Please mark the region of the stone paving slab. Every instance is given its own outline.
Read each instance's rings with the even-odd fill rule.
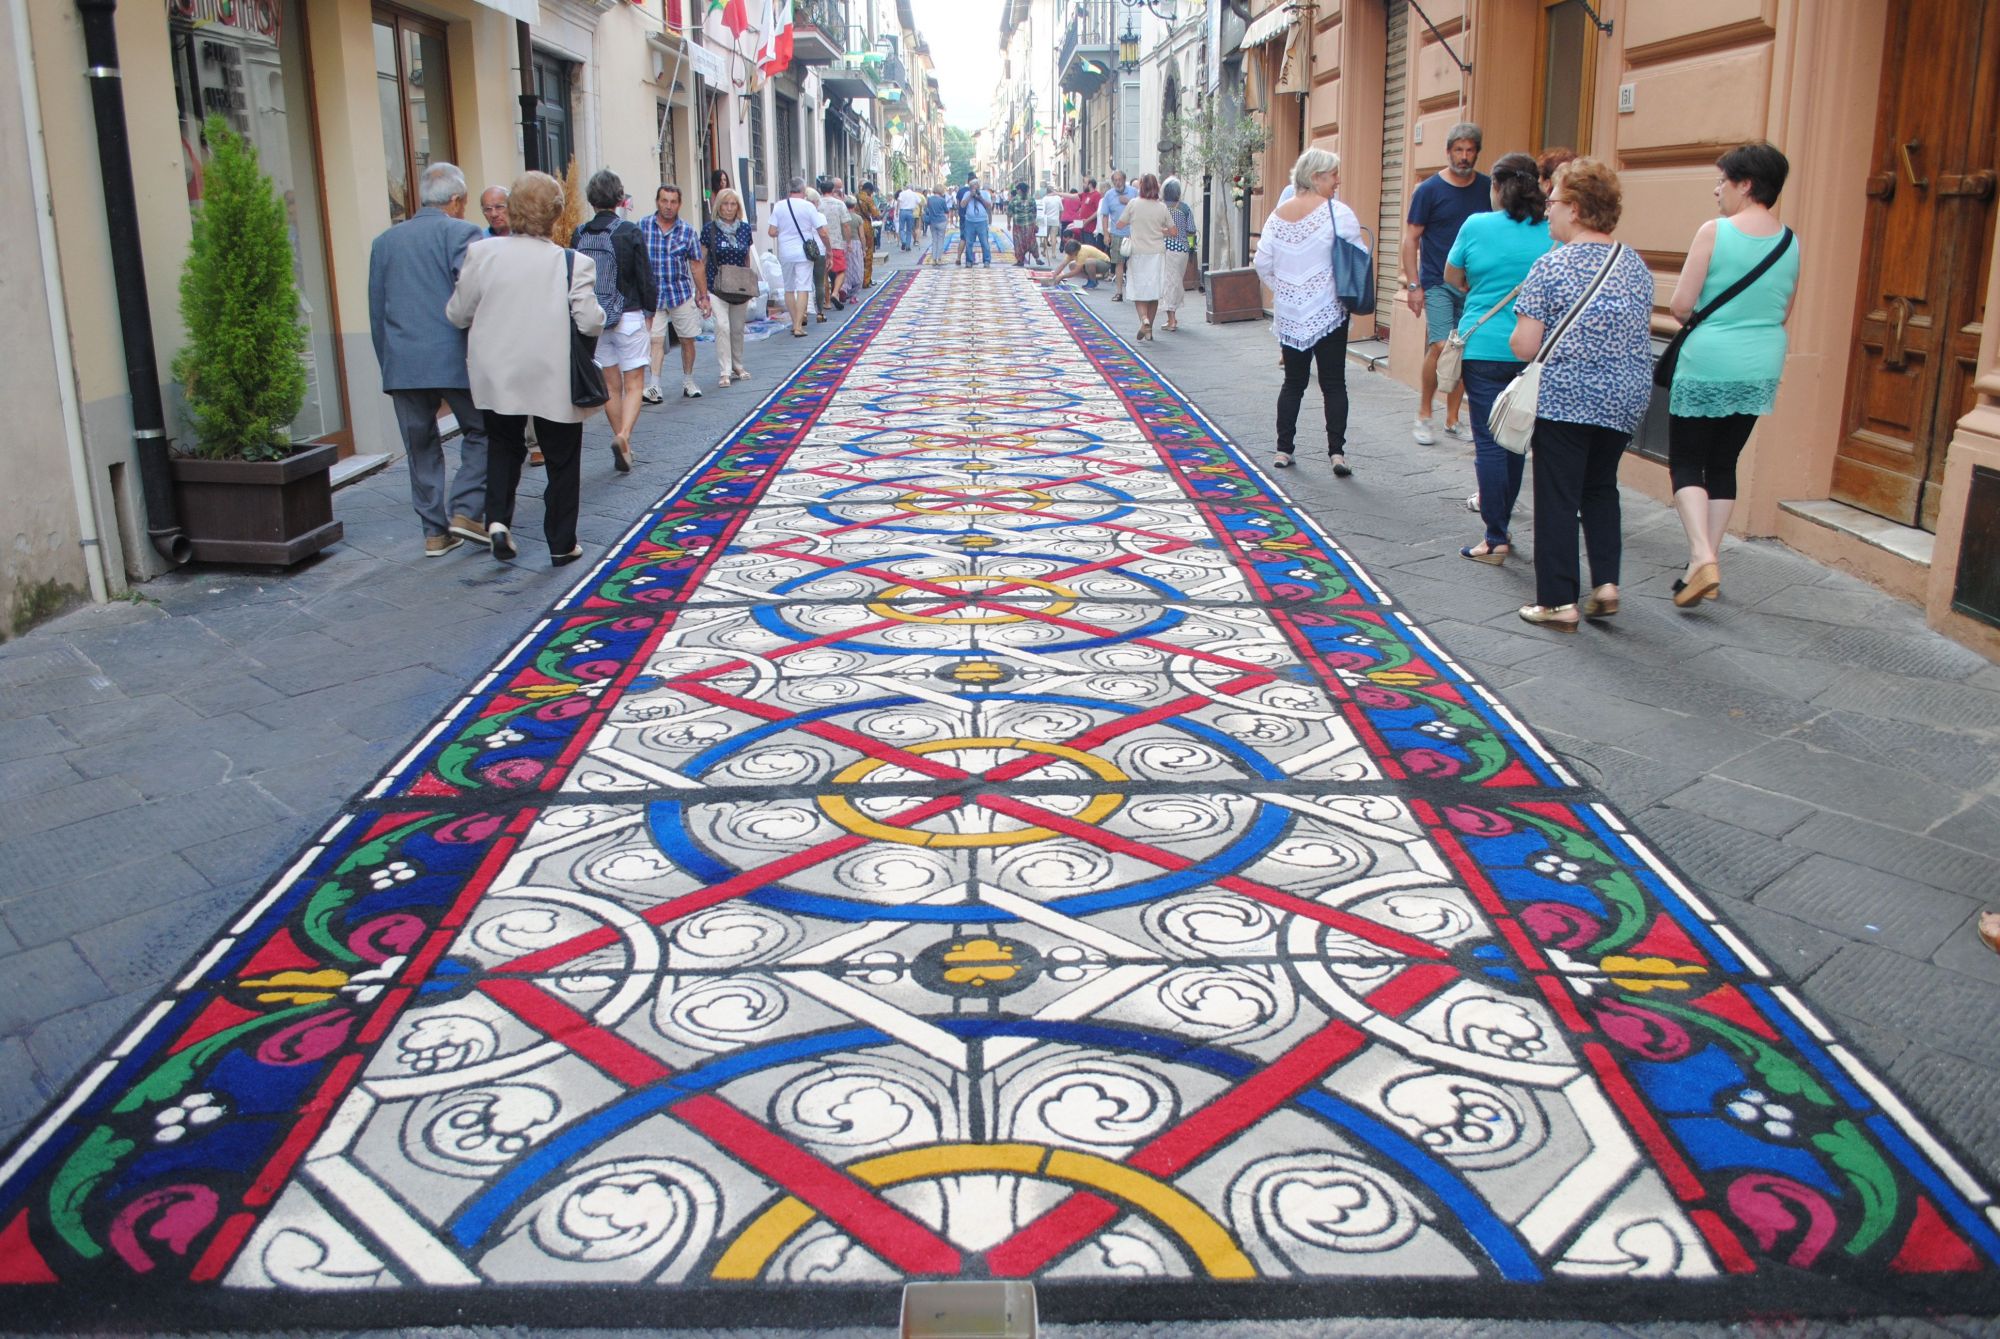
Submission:
[[[1454,548],[1478,536],[1461,500],[1471,485],[1468,446],[1409,442],[1410,393],[1384,378],[1350,370],[1356,410],[1349,448],[1359,486],[1336,485],[1313,456],[1316,413],[1302,417],[1301,468],[1283,481],[1422,621],[1586,769],[1684,868],[1788,891],[1723,911],[1805,987],[1995,1179],[2000,1151],[1989,1117],[2000,1076],[1990,1025],[2000,993],[1993,957],[1937,909],[1995,901],[2000,815],[1989,759],[2000,753],[2000,674],[1923,628],[1911,607],[1770,543],[1730,543],[1723,607],[1681,616],[1663,598],[1678,565],[1671,515],[1628,493],[1627,610],[1615,634],[1554,642],[1512,618],[1532,589],[1527,563],[1494,570],[1456,562]],[[49,802],[79,806],[67,822],[0,841],[0,1092],[43,1096],[0,1102],[0,1139],[10,1135],[163,979],[249,895],[241,880],[271,870],[323,816],[312,805],[346,797],[526,626],[569,581],[529,561],[498,575],[480,552],[421,559],[397,466],[339,495],[352,541],[291,576],[201,571],[152,582],[140,602],[79,611],[0,649],[0,761],[34,764],[1,776],[39,799],[111,779],[131,789],[128,804],[92,813],[92,792]],[[710,388],[704,399],[647,409],[639,429],[640,471],[612,475],[601,420],[586,433],[586,545],[606,544],[754,400]],[[1269,440],[1270,346],[1263,326],[1208,327],[1197,324],[1146,351],[1221,426],[1247,445]],[[225,728],[211,751],[232,762],[207,805],[143,793],[156,736],[235,716],[266,728],[237,738],[251,767],[236,768]],[[1888,946],[1782,881],[1809,862],[1862,888],[1928,927]],[[256,741],[291,730],[302,750],[348,735],[363,743],[302,760],[324,784],[262,786],[256,772],[286,767]],[[1885,1322],[1865,1334],[1991,1333],[1985,1321]],[[23,907],[96,882],[110,890],[55,919]],[[1390,1334],[1372,1322],[1285,1323],[1255,1333]],[[809,352],[816,340],[753,344],[752,366]],[[1744,731],[1746,748],[1718,766],[1716,721]],[[1633,730],[1603,705],[1624,700],[1652,726]],[[148,885],[137,867],[172,853],[159,878]],[[1542,1333],[1562,1326],[1482,1327],[1477,1333]],[[1127,311],[1091,295],[1110,321],[1130,323]],[[1687,1327],[1638,1327],[1615,1333],[1695,1333]],[[749,388],[760,399],[783,369]]]

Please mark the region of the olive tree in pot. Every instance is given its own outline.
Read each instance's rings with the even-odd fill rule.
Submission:
[[[288,429],[304,405],[306,329],[301,320],[284,205],[259,167],[255,149],[215,116],[204,127],[211,156],[204,172],[205,188],[179,290],[186,340],[174,363],[174,375],[183,388],[194,439],[191,452],[172,461],[176,500],[197,560],[265,565],[293,565],[340,539],[344,526],[333,518],[329,473],[338,453],[334,445],[293,444]]]
[[[1253,267],[1234,267],[1235,243],[1230,222],[1243,197],[1256,189],[1256,159],[1266,146],[1269,132],[1256,116],[1239,110],[1221,96],[1209,95],[1190,113],[1170,115],[1163,136],[1177,145],[1185,180],[1207,178],[1210,188],[1209,239],[1211,266],[1208,275],[1207,319],[1210,323],[1262,318],[1262,289]]]

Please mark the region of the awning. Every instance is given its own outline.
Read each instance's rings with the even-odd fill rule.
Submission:
[[[541,22],[540,5],[538,0],[474,0],[478,4],[505,14],[517,20],[538,26]]]
[[[1240,45],[1244,50],[1258,46],[1284,35],[1293,25],[1297,18],[1297,4],[1287,2],[1259,17],[1247,29]]]

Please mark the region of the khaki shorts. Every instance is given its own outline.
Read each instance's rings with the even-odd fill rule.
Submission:
[[[701,317],[694,300],[688,300],[671,309],[654,313],[654,331],[662,335],[670,327],[681,340],[695,340],[701,332]]]

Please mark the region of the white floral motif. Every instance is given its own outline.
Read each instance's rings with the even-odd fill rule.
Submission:
[[[154,1137],[158,1143],[173,1143],[184,1137],[190,1129],[215,1122],[226,1114],[226,1108],[212,1093],[198,1092],[184,1097],[176,1104],[156,1114]]]
[[[407,882],[416,878],[416,871],[408,861],[397,860],[372,871],[369,876],[370,882],[375,891],[383,891],[399,883]]]
[[[1422,724],[1418,727],[1419,731],[1445,742],[1454,742],[1460,738],[1463,733],[1460,728],[1441,721],[1434,720]]]
[[[1783,1139],[1790,1138],[1794,1131],[1794,1113],[1789,1107],[1774,1101],[1760,1090],[1745,1088],[1726,1107],[1728,1114],[1737,1120],[1774,1138]]]
[[[526,735],[510,728],[498,731],[488,737],[485,743],[485,748],[497,750],[525,741]]]
[[[1553,852],[1545,852],[1533,862],[1532,867],[1534,871],[1545,876],[1551,876],[1564,883],[1578,883],[1582,873],[1582,865],[1564,858]]]

